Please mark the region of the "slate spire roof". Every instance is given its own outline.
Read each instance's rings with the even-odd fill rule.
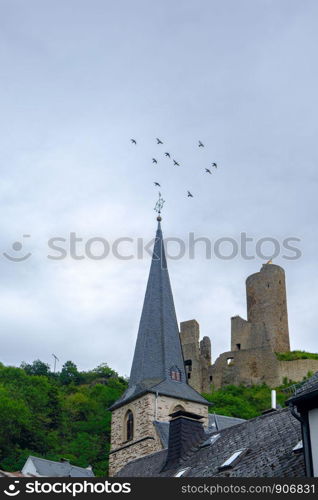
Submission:
[[[151,265],[141,317],[128,388],[122,397],[110,409],[112,410],[147,392],[153,392],[205,404],[209,404],[201,395],[188,385],[185,370],[178,326],[168,271],[160,220],[158,217],[158,225],[155,240]],[[181,379],[176,381],[172,376],[172,372],[177,373],[176,377]]]

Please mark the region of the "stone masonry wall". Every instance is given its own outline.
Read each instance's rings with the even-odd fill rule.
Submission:
[[[247,319],[251,326],[251,336],[255,338],[254,347],[262,343],[257,341],[258,337],[261,340],[265,328],[268,343],[274,352],[286,352],[290,351],[287,307],[285,279],[285,272],[280,266],[272,264],[264,264],[259,272],[248,277],[246,281],[247,311]]]
[[[161,441],[158,437],[156,430],[153,424],[153,420],[164,421],[170,421],[169,413],[172,413],[177,406],[182,406],[186,411],[198,414],[204,417],[203,423],[206,427],[208,423],[208,407],[201,404],[161,395],[158,396],[156,405],[156,394],[149,393],[113,411],[112,415],[111,434],[111,452],[109,458],[109,475],[112,476],[131,460],[138,458],[162,449]],[[127,442],[125,434],[125,417],[128,410],[132,411],[134,418],[134,433],[132,441]]]
[[[286,376],[288,380],[296,381],[297,382],[302,381],[303,377],[307,376],[308,372],[314,373],[318,371],[318,360],[308,359],[297,359],[299,360],[287,361],[278,361],[278,370],[281,382]]]
[[[212,367],[213,387],[217,389],[229,384],[238,385],[242,384],[247,386],[265,383],[273,388],[282,384],[285,377],[289,380],[300,382],[310,372],[314,372],[318,371],[318,360],[309,360],[279,361],[274,353],[269,349],[250,349],[241,351],[230,351],[220,355]]]
[[[197,391],[201,393],[210,391],[210,377],[211,355],[211,340],[206,336],[199,342],[200,335],[199,324],[196,320],[190,320],[180,323],[180,338],[185,362],[191,361],[191,367],[186,364],[186,370],[188,378],[188,383]]]

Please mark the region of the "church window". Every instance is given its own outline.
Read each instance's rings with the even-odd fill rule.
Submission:
[[[181,381],[181,373],[179,369],[175,366],[170,369],[170,373],[171,379],[177,381]]]
[[[133,430],[134,425],[134,421],[133,414],[131,410],[128,410],[127,414],[126,415],[126,440],[129,441],[133,439],[133,434],[134,428]]]
[[[241,348],[241,344],[239,343],[240,344],[236,344],[237,350],[240,350]]]
[[[172,412],[173,413],[179,411],[185,411],[185,409],[182,405],[179,405],[175,406]]]

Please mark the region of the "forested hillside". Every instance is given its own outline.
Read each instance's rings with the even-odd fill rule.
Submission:
[[[31,454],[58,461],[62,458],[67,458],[75,465],[85,467],[92,465],[95,475],[106,475],[108,471],[108,454],[109,450],[111,414],[107,409],[124,392],[128,382],[105,364],[89,372],[79,372],[75,364],[70,361],[65,363],[60,373],[52,373],[48,365],[38,360],[30,364],[22,364],[20,368],[3,366],[0,362],[0,469],[11,471],[21,470],[27,457]],[[243,387],[229,386],[204,396],[214,404],[209,411],[247,419],[260,415],[262,411],[270,407],[270,387],[263,386]],[[288,395],[278,390],[278,401],[282,406]]]
[[[96,475],[106,475],[108,468],[108,459],[111,415],[107,408],[120,396],[127,386],[127,382],[106,365],[102,365],[89,372],[78,372],[75,364],[69,361],[63,366],[62,371],[58,374],[51,373],[48,365],[36,360],[32,365],[23,364],[20,368],[0,366],[0,469],[11,471],[20,470],[30,454],[59,461],[61,457],[68,458],[73,464],[85,467],[91,464]]]

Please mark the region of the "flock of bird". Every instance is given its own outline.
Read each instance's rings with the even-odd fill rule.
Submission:
[[[156,137],[157,145],[164,145],[163,141]],[[211,168],[217,169],[218,167],[217,163],[215,162],[214,162],[211,164]],[[173,164],[175,166],[180,166],[180,163],[176,161],[176,160],[172,158]],[[208,174],[212,175],[212,172],[210,168],[205,168],[205,172]],[[198,143],[198,147],[202,148],[205,147],[203,143],[199,140]],[[137,147],[137,143],[136,139],[132,138],[131,143]],[[167,158],[171,159],[171,156],[169,152],[165,152],[164,154]],[[193,194],[189,191],[187,191],[187,197],[193,198]],[[152,163],[157,165],[158,161],[156,158],[152,158]],[[156,180],[153,184],[157,187],[161,187],[160,182],[159,184]]]

